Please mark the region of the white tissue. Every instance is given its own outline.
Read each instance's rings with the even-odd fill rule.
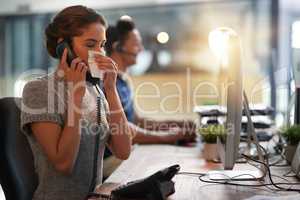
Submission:
[[[99,79],[103,80],[103,71],[99,70],[96,62],[95,61],[95,55],[100,55],[105,56],[105,53],[104,52],[96,51],[89,50],[88,53],[88,63],[91,75],[93,76],[91,77],[101,78]]]

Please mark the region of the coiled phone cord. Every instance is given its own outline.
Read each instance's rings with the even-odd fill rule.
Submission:
[[[92,180],[89,189],[89,193],[87,199],[89,198],[93,198],[107,200],[112,200],[112,198],[110,195],[106,195],[100,194],[94,192],[94,189],[96,185],[97,175],[97,167],[98,157],[99,147],[100,131],[96,136],[95,142],[94,155],[93,169],[92,176]],[[103,87],[102,88],[102,83],[103,82],[99,81],[99,85],[95,85],[95,87],[98,93],[97,100],[97,125],[99,126],[99,130],[101,130],[101,120],[102,122],[101,115],[101,91]]]

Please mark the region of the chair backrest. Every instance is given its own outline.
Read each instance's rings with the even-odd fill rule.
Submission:
[[[0,99],[0,183],[3,189],[6,199],[7,200],[32,200],[33,194],[37,186],[38,182],[37,174],[35,173],[34,166],[33,155],[29,144],[25,135],[21,132],[20,127],[20,105],[21,99],[19,98],[8,97]]]

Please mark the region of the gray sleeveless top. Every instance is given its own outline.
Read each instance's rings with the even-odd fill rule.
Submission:
[[[104,149],[109,137],[109,129],[106,114],[108,111],[108,105],[103,93],[100,94],[101,100],[101,120],[100,127],[97,123],[97,96],[100,96],[92,85],[88,85],[82,103],[82,114],[79,129],[81,132],[81,137],[79,150],[75,164],[71,175],[65,175],[55,170],[54,166],[49,162],[41,147],[37,142],[31,132],[29,124],[35,122],[53,122],[58,124],[63,128],[66,122],[68,97],[67,83],[59,78],[54,74],[49,75],[32,81],[26,84],[23,91],[21,113],[21,128],[29,141],[34,157],[35,170],[38,175],[39,184],[34,194],[33,200],[63,200],[67,199],[78,200],[83,200],[88,193],[89,188],[92,181],[93,172],[94,154],[96,135],[100,133],[99,146],[99,150],[97,160],[97,164],[96,185],[101,184],[102,178],[102,166]],[[73,122],[68,120],[68,124]]]

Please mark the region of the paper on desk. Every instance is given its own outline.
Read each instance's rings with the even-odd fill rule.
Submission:
[[[300,194],[298,194],[296,195],[280,196],[275,196],[277,197],[273,196],[259,195],[254,196],[250,198],[244,199],[247,200],[299,200],[300,198]]]

